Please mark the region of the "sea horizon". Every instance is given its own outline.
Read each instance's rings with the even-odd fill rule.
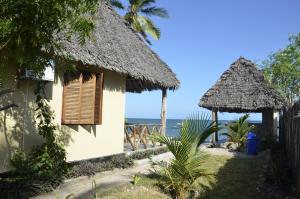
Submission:
[[[179,134],[180,129],[180,125],[184,119],[167,119],[166,126],[166,135],[173,137],[177,137]],[[146,124],[161,124],[161,119],[159,118],[127,118],[126,117],[127,123]],[[236,120],[219,120],[219,124],[222,125],[223,125]],[[250,123],[261,123],[261,121],[257,120],[249,120]],[[224,136],[220,139],[226,139]],[[219,132],[222,133],[222,130]]]
[[[137,120],[135,119],[140,120],[161,120],[161,118],[152,118],[136,117],[124,117],[128,120]],[[186,118],[167,118],[167,120],[184,120],[188,118]],[[247,120],[251,123],[260,123],[263,121],[261,120]],[[220,119],[217,121],[235,121],[238,119]]]

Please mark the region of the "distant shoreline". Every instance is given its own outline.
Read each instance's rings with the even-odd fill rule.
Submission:
[[[159,118],[127,118],[126,116],[126,119],[131,120],[162,120]],[[262,120],[249,120],[249,123],[262,123]],[[223,120],[218,120],[221,122],[228,122],[235,121],[238,119],[227,120],[229,119],[225,120],[227,119]],[[168,119],[167,117],[167,120],[175,120],[179,121],[177,120],[181,121],[186,119],[172,119],[174,118]]]

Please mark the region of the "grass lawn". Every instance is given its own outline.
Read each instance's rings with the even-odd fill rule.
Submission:
[[[266,162],[265,160],[254,158],[233,158],[226,156],[218,156],[214,155],[207,157],[207,160],[203,166],[207,171],[208,174],[213,174],[209,177],[204,177],[199,179],[195,189],[199,192],[200,196],[197,198],[204,199],[253,199],[251,198],[260,199],[264,198],[257,192],[256,188],[258,184],[263,180],[262,177]],[[158,181],[144,175],[136,186],[129,184],[114,188],[104,192],[98,191],[97,198],[103,198],[140,199],[165,198],[170,198],[170,196],[165,193],[156,186],[157,182]]]

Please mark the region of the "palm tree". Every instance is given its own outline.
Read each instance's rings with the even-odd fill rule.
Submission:
[[[150,18],[150,17],[155,16],[163,18],[168,18],[169,16],[167,11],[163,8],[157,7],[155,6],[156,0],[128,0],[129,3],[126,14],[124,15],[124,19],[129,23],[134,30],[142,36],[145,41],[149,44],[151,44],[151,43],[148,39],[148,35],[151,35],[154,39],[158,40],[160,38],[161,34],[160,30],[153,22]],[[120,9],[124,9],[124,5],[118,0],[110,0],[111,4],[115,7]]]
[[[250,116],[248,115],[250,114],[245,114],[244,116],[240,117],[238,121],[230,123],[227,128],[228,130],[228,132],[221,134],[227,136],[229,141],[237,144],[237,150],[239,151],[244,147],[246,140],[247,133],[253,129],[254,128],[253,124],[252,126],[249,126],[248,120]]]
[[[154,171],[159,177],[159,181],[164,188],[170,191],[174,194],[176,198],[186,198],[187,194],[190,190],[194,183],[199,177],[207,175],[203,169],[202,164],[206,156],[203,152],[199,150],[199,146],[214,132],[219,129],[209,119],[209,117],[203,115],[195,114],[188,119],[183,122],[181,129],[179,138],[175,138],[169,137],[162,135],[156,135],[151,138],[155,141],[159,142],[166,145],[166,146],[174,156],[170,163],[166,164],[162,163],[159,163],[154,166]]]

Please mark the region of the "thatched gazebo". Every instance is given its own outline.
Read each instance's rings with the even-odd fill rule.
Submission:
[[[262,71],[258,70],[253,62],[242,57],[241,56],[238,60],[231,64],[230,68],[224,72],[214,86],[205,93],[200,100],[199,105],[212,111],[212,119],[217,122],[217,112],[242,113],[262,113],[262,119],[264,135],[273,135],[274,130],[273,115],[274,111],[281,110],[284,104],[284,100],[281,96],[264,78]],[[216,142],[218,138],[216,132],[214,140]]]

